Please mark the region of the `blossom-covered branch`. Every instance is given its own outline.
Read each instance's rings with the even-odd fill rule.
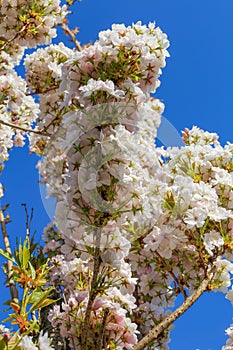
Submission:
[[[199,298],[206,290],[211,290],[211,280],[212,280],[214,276],[214,272],[209,272],[206,278],[202,281],[200,285],[193,294],[186,299],[181,306],[178,307],[172,314],[168,316],[160,323],[156,326],[141,340],[135,345],[133,349],[136,350],[142,350],[154,340],[158,338],[170,325],[172,323],[177,319],[183,315]]]
[[[163,103],[149,94],[156,93],[162,71],[166,64],[169,42],[166,35],[155,23],[144,24],[137,22],[129,26],[114,24],[111,29],[100,32],[98,40],[92,44],[81,45],[76,38],[76,33],[69,28],[67,20],[68,9],[73,0],[62,6],[58,0],[23,1],[1,0],[0,5],[0,40],[2,44],[0,51],[0,166],[1,172],[13,146],[23,146],[26,134],[29,138],[30,151],[42,156],[38,163],[38,168],[50,196],[56,198],[56,211],[53,223],[49,224],[43,235],[45,246],[35,253],[36,246],[28,231],[25,241],[17,247],[13,257],[9,250],[3,215],[1,221],[6,250],[0,252],[9,261],[7,275],[12,270],[12,280],[18,288],[22,288],[22,298],[11,304],[12,311],[7,321],[17,324],[20,336],[2,327],[0,331],[0,345],[4,350],[8,348],[45,350],[53,348],[65,344],[72,350],[141,349],[147,345],[167,350],[173,321],[181,316],[207,289],[218,290],[226,294],[228,299],[233,300],[232,284],[233,260],[233,145],[220,146],[217,135],[195,128],[183,130],[184,146],[165,149],[154,144],[164,107]],[[61,43],[51,44],[59,24],[73,41],[74,50]],[[176,310],[171,311],[177,298],[181,293],[186,301]],[[14,68],[23,60],[26,72],[22,78]],[[37,315],[38,311],[60,334],[55,334]],[[230,327],[227,346],[232,343],[233,333]],[[0,196],[4,195],[0,186]]]

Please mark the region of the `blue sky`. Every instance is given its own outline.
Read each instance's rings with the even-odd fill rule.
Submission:
[[[112,23],[124,23],[128,25],[139,20],[144,22],[155,21],[168,36],[171,43],[169,51],[171,56],[167,61],[167,66],[164,70],[161,79],[161,85],[156,94],[166,105],[164,116],[179,132],[185,127],[196,125],[204,129],[218,132],[222,143],[229,141],[233,142],[232,124],[233,108],[233,0],[198,0],[194,1],[182,0],[119,0],[115,1],[107,0],[84,0],[74,7],[75,13],[72,18],[71,24],[80,28],[79,40],[83,43],[96,40],[99,31],[110,27]],[[228,301],[224,299],[224,295],[217,293],[207,293],[178,321],[172,334],[171,350],[220,350],[226,339],[224,331],[232,321],[233,309]],[[34,206],[35,211],[33,227],[37,232],[37,238],[41,235],[43,228],[49,220],[41,200],[38,182],[38,176],[35,166],[37,159],[34,155],[29,155],[27,149],[17,149],[11,153],[10,159],[0,179],[6,188],[6,194],[2,200],[2,204],[11,203],[9,211],[13,222],[8,227],[11,241],[14,242],[16,236],[23,237],[25,230],[25,221],[24,210],[20,203],[27,203],[29,209]],[[5,299],[6,292],[4,288],[0,296]]]

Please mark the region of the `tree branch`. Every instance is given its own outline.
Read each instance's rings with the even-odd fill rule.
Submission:
[[[25,210],[26,220],[26,237],[29,241],[30,239],[30,232],[31,226],[33,215],[34,210],[32,207],[30,217],[28,212],[27,205],[24,203],[20,204],[23,206]]]
[[[82,51],[81,45],[80,44],[78,40],[77,40],[75,35],[71,29],[63,22],[61,26],[63,29],[66,35],[70,36],[75,45],[75,46],[78,51]]]
[[[49,135],[42,130],[39,130],[31,129],[17,125],[14,124],[9,122],[4,121],[0,119],[0,124],[1,124],[11,127],[11,128],[20,130],[26,132],[31,132],[37,134],[39,134],[43,136],[47,136]]]
[[[7,261],[7,274],[9,285],[11,297],[12,301],[18,304],[18,291],[15,285],[15,283],[12,277],[13,272],[12,269],[13,264],[12,261],[8,260]],[[2,233],[3,237],[3,241],[5,246],[6,252],[12,255],[9,239],[7,234],[5,220],[3,211],[1,208],[0,213],[0,220]]]
[[[104,335],[105,330],[107,323],[106,325],[108,314],[109,316],[109,309],[106,309],[104,312],[104,314],[100,330],[100,333],[96,342],[96,350],[101,350],[103,349],[103,345]]]
[[[94,301],[98,293],[97,288],[97,283],[100,265],[100,246],[101,232],[101,228],[96,227],[98,228],[95,228],[96,238],[96,244],[94,256],[94,264],[93,275],[91,283],[90,295],[89,298],[83,326],[82,331],[81,340],[82,350],[88,350],[87,346],[88,346],[87,342],[90,323],[91,312]]]
[[[206,290],[214,275],[214,271],[210,271],[212,272],[207,273],[207,277],[202,281],[200,285],[194,293],[185,300],[181,306],[176,309],[173,313],[164,319],[161,323],[156,326],[143,338],[134,346],[133,350],[141,350],[149,344],[154,340],[158,338],[161,333],[163,333],[172,323],[186,312],[197,300]]]

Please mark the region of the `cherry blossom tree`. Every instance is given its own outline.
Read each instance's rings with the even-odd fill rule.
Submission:
[[[233,303],[232,280],[233,268],[233,144],[221,146],[217,135],[194,127],[183,131],[183,147],[155,147],[155,139],[164,108],[163,102],[152,96],[160,84],[159,78],[166,64],[169,44],[167,37],[155,23],[144,24],[137,22],[128,27],[123,24],[113,24],[111,28],[101,32],[96,42],[84,45],[78,42],[76,29],[69,29],[68,18],[72,1],[62,4],[57,0],[0,0],[0,166],[2,172],[12,147],[24,146],[25,138],[29,138],[31,152],[38,154],[38,169],[50,197],[56,198],[56,212],[53,221],[44,229],[44,247],[38,247],[30,233],[29,226],[31,218],[25,205],[27,233],[24,241],[17,244],[14,253],[10,245],[7,230],[7,207],[2,207],[0,213],[1,230],[5,246],[0,251],[6,259],[4,270],[10,293],[8,317],[0,327],[0,349],[74,349],[79,350],[168,349],[173,324],[203,293],[213,290],[222,292]],[[51,44],[59,25],[73,42],[73,50],[62,43]],[[222,350],[233,350],[233,325],[226,330],[229,338]],[[15,69],[20,64],[25,64],[26,76],[20,76]],[[180,295],[184,302],[175,310],[174,303]],[[4,190],[1,184],[0,196],[4,198]]]

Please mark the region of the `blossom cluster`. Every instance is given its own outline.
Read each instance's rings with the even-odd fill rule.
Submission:
[[[175,295],[181,293],[186,296],[187,291],[194,292],[208,271],[215,266],[217,270],[214,290],[226,293],[228,298],[232,301],[232,290],[228,292],[231,282],[233,270],[232,257],[232,245],[233,241],[232,228],[233,215],[232,210],[233,182],[232,164],[233,144],[227,144],[224,148],[218,143],[216,134],[208,135],[210,141],[206,141],[207,133],[195,127],[191,130],[185,129],[186,134],[198,136],[196,140],[181,148],[157,149],[157,153],[161,156],[160,160],[163,164],[162,171],[157,172],[157,189],[154,187],[154,200],[160,196],[160,213],[154,226],[150,227],[141,240],[132,245],[130,257],[132,268],[139,277],[138,288],[141,293],[141,302],[139,308],[141,315],[140,319],[146,318],[147,322],[142,322],[142,328],[150,326],[159,315],[163,315],[166,309],[173,306]],[[214,139],[216,145],[210,145]]]
[[[55,90],[59,87],[59,83],[61,79],[62,74],[61,69],[63,65],[67,60],[72,55],[73,51],[65,46],[62,42],[57,45],[51,45],[44,48],[40,48],[35,51],[31,54],[27,54],[24,60],[24,64],[26,69],[26,76],[27,86],[30,91],[36,94],[43,94]]]
[[[149,93],[154,92],[158,84],[159,71],[166,63],[168,40],[153,23],[147,27],[138,23],[130,27],[114,24],[111,30],[101,32],[96,43],[72,55],[63,65],[59,88],[64,94],[60,107],[62,116],[59,126],[44,154],[44,159],[38,166],[50,195],[57,198],[55,222],[61,236],[48,242],[45,251],[55,258],[51,283],[64,286],[66,295],[62,307],[55,306],[49,317],[54,326],[59,326],[62,337],[67,338],[79,349],[82,343],[82,326],[89,314],[90,335],[88,346],[94,349],[95,334],[100,334],[99,322],[105,320],[104,341],[117,349],[131,349],[136,342],[138,332],[143,336],[156,324],[160,322],[170,314],[177,296],[181,294],[186,298],[188,294],[193,293],[212,268],[216,269],[215,281],[212,289],[227,293],[231,284],[231,276],[233,271],[232,256],[232,200],[233,196],[232,157],[233,146],[229,144],[223,147],[219,144],[217,135],[205,132],[195,127],[191,130],[185,129],[183,133],[184,147],[167,149],[155,148],[154,141],[164,107],[160,100],[149,98]],[[171,327],[162,338],[155,341],[154,345],[161,349],[167,349]],[[92,283],[94,269],[98,269],[98,282],[95,291],[95,300],[90,304],[93,296]],[[128,328],[130,343],[125,341],[125,324]],[[118,303],[133,294],[134,298],[130,302]],[[108,324],[113,324],[117,334],[109,332]],[[116,305],[112,298],[116,292],[119,296]],[[99,260],[96,264],[95,255],[99,248]]]
[[[56,267],[52,278],[53,282],[65,287],[69,286],[69,297],[66,302],[62,302],[62,309],[58,304],[50,311],[49,318],[53,327],[58,327],[62,336],[65,338],[73,339],[73,345],[76,350],[80,348],[79,338],[82,331],[82,325],[84,321],[88,302],[89,293],[88,288],[88,282],[92,274],[90,264],[82,259],[78,258],[73,258],[72,260],[66,261],[63,255],[54,257],[54,263]],[[99,293],[92,306],[92,313],[90,327],[86,344],[91,348],[95,349],[95,338],[100,332],[100,325],[105,321],[105,342],[111,346],[131,348],[130,344],[135,344],[137,340],[135,333],[137,333],[135,324],[133,324],[127,314],[132,312],[132,309],[136,308],[135,299],[130,293],[124,293],[123,295],[117,287],[120,275],[116,272],[110,272],[111,268],[102,266],[101,273],[111,281],[112,285],[107,288],[105,293]],[[104,289],[104,285],[101,287]]]
[[[100,33],[99,39],[94,45],[74,54],[62,67],[62,79],[59,90],[64,91],[65,97],[61,107],[63,114],[60,127],[54,135],[44,154],[43,162],[39,162],[39,169],[48,187],[49,194],[57,198],[55,222],[62,238],[62,247],[57,244],[56,238],[45,247],[46,252],[54,250],[54,269],[52,275],[52,284],[64,285],[66,297],[61,310],[55,306],[49,317],[53,325],[59,325],[62,336],[70,339],[70,346],[80,346],[82,325],[89,307],[88,301],[92,292],[90,284],[94,277],[92,271],[96,268],[95,255],[96,249],[100,249],[101,260],[98,266],[98,271],[101,288],[97,286],[96,297],[91,309],[90,324],[92,336],[88,336],[89,348],[95,348],[94,334],[100,333],[99,324],[100,320],[106,317],[105,342],[117,349],[130,348],[137,342],[137,327],[134,312],[137,306],[133,295],[137,279],[133,275],[128,261],[131,245],[131,236],[128,230],[128,226],[141,222],[140,228],[147,222],[154,222],[154,217],[158,216],[157,201],[152,204],[148,198],[152,184],[154,168],[159,165],[154,146],[154,139],[163,107],[160,101],[149,98],[149,93],[157,88],[160,68],[164,66],[168,43],[165,35],[153,23],[147,27],[138,23],[130,27],[114,25],[110,31]],[[149,149],[154,155],[154,162],[150,162]],[[77,281],[82,281],[80,287]]]
[[[62,72],[61,69],[63,65],[73,54],[73,50],[66,47],[62,42],[57,45],[51,45],[45,48],[40,48],[31,54],[26,55],[24,62],[26,70],[26,76],[27,88],[31,93],[38,94],[39,98],[39,105],[40,113],[37,118],[36,123],[36,129],[41,130],[45,129],[48,134],[51,135],[56,132],[60,124],[61,116],[61,110],[60,106],[64,99],[64,93],[59,88],[61,81]],[[31,150],[35,151],[39,154],[41,154],[46,146],[48,138],[35,134],[30,134],[30,144]]]
[[[66,93],[66,103],[71,103],[84,105],[106,103],[106,97],[119,99],[123,97],[140,101],[145,98],[144,94],[149,94],[155,91],[159,84],[158,78],[161,73],[161,68],[165,66],[165,60],[168,55],[167,48],[169,44],[166,36],[159,27],[155,27],[155,23],[150,23],[148,27],[138,22],[130,27],[123,25],[113,25],[111,30],[103,31],[99,33],[99,39],[92,45],[75,54],[64,66],[64,71],[62,88]]]
[[[4,163],[9,159],[9,151],[14,146],[23,146],[25,142],[26,129],[31,127],[32,123],[36,120],[39,112],[38,106],[34,99],[27,94],[27,88],[25,80],[17,74],[14,68],[16,64],[18,64],[22,57],[24,49],[21,50],[19,46],[12,43],[10,49],[0,52],[0,173],[4,167]]]
[[[51,39],[56,36],[56,31],[55,26],[60,23],[67,13],[65,5],[61,7],[59,0],[42,0],[38,1],[32,0],[27,1],[11,0],[2,0],[0,6],[0,34],[6,43],[8,41],[12,41],[21,46],[34,47],[38,45],[49,44],[51,43]]]
[[[21,350],[53,350],[53,349],[50,345],[50,340],[47,333],[43,334],[44,333],[40,332],[37,345],[35,345],[31,336],[27,336],[27,335],[20,341],[19,346]]]
[[[42,44],[49,44],[56,35],[56,31],[55,26],[60,23],[65,17],[67,13],[66,6],[60,6],[59,0],[52,1],[6,1],[4,0],[0,2],[0,93],[0,129],[1,133],[0,140],[0,171],[4,167],[4,163],[9,157],[8,151],[14,146],[23,146],[25,142],[26,131],[31,128],[32,123],[38,118],[39,110],[38,105],[30,94],[26,81],[16,73],[15,66],[19,64],[23,57],[25,49]]]
[[[0,77],[0,120],[3,121],[0,125],[1,132],[0,141],[1,154],[0,155],[0,163],[3,164],[8,158],[8,150],[12,148],[13,144],[16,146],[24,146],[24,138],[25,132],[19,130],[15,131],[12,127],[3,124],[5,121],[17,127],[28,128],[36,118],[39,111],[38,107],[33,98],[26,94],[26,84],[23,78],[21,78],[13,69],[9,68]]]

